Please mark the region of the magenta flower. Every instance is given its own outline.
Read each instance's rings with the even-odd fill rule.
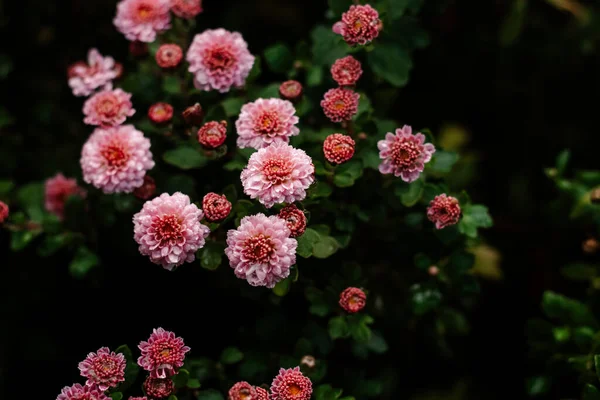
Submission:
[[[110,398],[105,395],[97,386],[90,386],[86,385],[82,386],[81,384],[77,383],[69,387],[64,387],[61,392],[55,400],[110,400]]]
[[[294,237],[293,238],[301,236],[306,230],[307,220],[306,216],[303,211],[298,208],[295,204],[291,204],[282,208],[277,216],[282,219],[286,221],[287,226],[290,230],[290,237]]]
[[[9,215],[9,206],[5,203],[2,201],[0,201],[0,224],[2,224],[8,219]]]
[[[144,381],[143,386],[145,392],[150,398],[155,399],[157,398],[160,399],[169,397],[174,391],[174,382],[170,379],[166,379],[154,378],[150,376]]]
[[[167,123],[172,120],[174,110],[170,104],[163,102],[157,102],[150,106],[148,112],[148,116],[150,120],[154,123],[158,125],[162,125]]]
[[[150,141],[144,137],[143,133],[135,129],[133,125],[122,125],[110,128],[96,128],[83,147],[80,162],[83,172],[84,181],[100,189],[105,193],[115,193],[122,192],[129,193],[143,184],[146,172],[155,166],[150,149]]]
[[[45,182],[45,209],[49,212],[56,215],[60,219],[64,219],[64,209],[67,199],[72,195],[83,197],[86,195],[85,190],[79,187],[76,180],[72,178],[67,178],[61,173],[59,173],[52,178],[48,178]]]
[[[78,367],[82,376],[87,378],[86,385],[91,386],[97,385],[100,390],[105,391],[111,387],[115,387],[121,382],[125,380],[124,376],[125,372],[126,362],[124,355],[120,353],[111,352],[108,347],[102,347],[96,353],[90,352],[84,361],[79,363]]]
[[[228,393],[228,400],[256,400],[257,396],[255,388],[247,382],[241,381],[233,385],[230,389]]]
[[[261,98],[253,102],[245,104],[242,108],[238,119],[236,122],[236,127],[238,135],[237,142],[237,146],[241,148],[251,147],[257,149],[263,148],[275,142],[280,142],[289,143],[289,136],[294,136],[299,134],[299,129],[295,126],[299,121],[298,117],[294,115],[296,111],[291,101],[273,98],[267,99]]]
[[[434,144],[428,143],[425,144],[425,136],[421,133],[413,134],[410,126],[404,124],[403,128],[396,129],[395,134],[387,133],[384,140],[378,141],[379,156],[383,160],[379,166],[379,171],[383,174],[393,174],[397,177],[400,176],[402,180],[409,183],[416,180],[424,169],[424,164],[430,161],[435,150]]]
[[[282,83],[279,88],[279,93],[282,98],[293,102],[297,102],[301,97],[303,93],[303,87],[301,83],[295,80],[289,80]]]
[[[227,246],[225,253],[237,277],[241,279],[246,279],[251,286],[265,286],[272,289],[275,284],[289,276],[290,268],[296,261],[297,240],[289,238],[290,232],[285,221],[277,216],[268,216],[260,213],[255,215],[245,217],[241,220],[240,225],[236,230],[229,230],[227,234]]]
[[[120,89],[113,89],[109,86],[104,90],[95,94],[84,103],[83,112],[85,114],[84,123],[104,127],[109,127],[119,125],[125,122],[126,118],[134,115],[135,111],[132,107],[131,98],[131,94],[127,93]]]
[[[222,93],[228,92],[232,86],[237,87],[243,86],[248,75],[253,66],[255,57],[248,51],[247,44],[238,32],[230,32],[224,29],[209,30],[195,36],[191,45],[188,50],[186,58],[190,64],[189,71],[195,75],[194,84],[196,88],[204,91],[217,90]]]
[[[347,12],[342,14],[342,20],[333,25],[333,31],[338,34],[341,34],[348,45],[354,45],[359,44],[363,45],[369,43],[378,36],[382,28],[382,24],[377,10],[368,5],[352,5]]]
[[[341,86],[347,86],[354,85],[363,73],[361,63],[352,56],[351,55],[339,59],[335,61],[331,68],[331,73],[334,80]]]
[[[320,104],[326,116],[333,122],[340,122],[350,120],[357,113],[360,95],[349,89],[339,88],[335,88],[327,91],[324,95],[324,97]]]
[[[229,214],[231,212],[232,206],[231,202],[228,201],[225,195],[220,195],[216,193],[210,192],[205,195],[202,202],[202,207],[205,217],[208,221],[215,222],[224,220]]]
[[[153,378],[165,379],[177,373],[179,368],[183,366],[185,355],[191,349],[184,345],[183,339],[175,336],[174,332],[166,331],[160,327],[155,329],[147,341],[142,341],[138,346],[141,352],[141,356],[139,357],[137,362],[140,367],[150,372],[150,376]]]
[[[171,11],[177,16],[181,18],[190,19],[194,18],[203,11],[201,3],[201,0],[172,0]]]
[[[151,43],[155,41],[156,35],[170,28],[170,12],[171,0],[121,0],[117,6],[117,13],[113,21],[116,28],[125,36],[127,40]]]
[[[257,395],[256,400],[270,400],[269,392],[265,389],[261,387],[257,386],[255,386],[256,394]]]
[[[172,195],[165,193],[145,203],[141,211],[133,216],[134,228],[134,239],[139,245],[139,250],[142,255],[149,256],[151,262],[160,265],[165,269],[170,270],[184,263],[194,261],[196,251],[204,246],[206,238],[210,232],[208,227],[200,223],[204,213],[196,205],[190,202],[190,198],[184,194],[177,192]]]
[[[301,373],[299,366],[292,369],[285,369],[281,368],[278,375],[276,376],[271,385],[271,396],[273,400],[309,400],[312,394],[312,381]]]
[[[179,65],[183,57],[183,51],[179,45],[175,44],[164,44],[159,47],[156,53],[155,58],[157,63],[159,67],[167,69],[170,68],[174,68]]]
[[[331,164],[341,164],[349,160],[353,157],[355,150],[355,141],[349,136],[337,133],[328,136],[323,143],[323,149],[325,157]]]
[[[365,307],[366,303],[366,295],[362,289],[354,287],[349,287],[340,293],[339,305],[345,310],[350,313],[355,313],[361,310]]]
[[[269,209],[276,203],[300,201],[306,197],[306,189],[315,181],[314,174],[315,170],[310,157],[303,150],[297,149],[283,142],[277,142],[259,150],[251,155],[247,165],[240,175],[245,194],[253,199],[257,199]]]
[[[431,201],[427,210],[427,216],[430,221],[435,223],[436,229],[441,229],[455,224],[459,222],[461,211],[458,199],[454,197],[442,194],[437,196]]]
[[[72,90],[74,96],[88,96],[99,88],[103,87],[114,79],[118,77],[119,73],[115,60],[111,57],[103,57],[96,49],[89,49],[87,63],[81,61],[74,64],[69,68],[68,75],[68,83]]]
[[[206,148],[211,149],[215,149],[222,145],[225,141],[227,137],[227,121],[209,121],[200,128],[197,133],[197,137],[200,144]]]

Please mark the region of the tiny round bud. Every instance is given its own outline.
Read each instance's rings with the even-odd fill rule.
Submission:
[[[216,122],[218,121],[210,121],[205,124],[199,129],[197,134],[199,143],[203,146],[210,149],[214,149],[222,145],[226,139],[227,127],[227,121]]]
[[[4,223],[7,219],[9,215],[9,208],[7,204],[1,201],[0,202],[0,224]]]
[[[316,362],[315,358],[311,355],[306,355],[302,357],[300,364],[310,369],[314,368],[316,364]]]
[[[123,64],[119,62],[115,62],[114,69],[115,69],[117,74],[115,78],[116,79],[118,79],[122,77],[124,69]]]
[[[303,93],[303,88],[301,83],[297,81],[293,80],[289,80],[284,82],[280,85],[279,91],[281,98],[289,100],[293,102],[298,101],[301,97]]]
[[[600,247],[600,243],[594,238],[587,238],[582,244],[582,249],[585,253],[589,254],[593,254],[597,252]]]
[[[203,199],[202,206],[203,211],[207,220],[213,222],[221,221],[225,219],[230,213],[232,208],[232,204],[227,200],[226,196],[217,194],[217,193],[210,192],[205,195]]]
[[[183,52],[180,46],[176,44],[162,44],[159,48],[155,56],[156,61],[158,65],[162,68],[175,68],[181,61],[183,57]]]
[[[428,274],[432,276],[435,276],[439,274],[439,268],[437,266],[433,265],[428,268]]]
[[[182,112],[182,116],[188,125],[193,125],[198,126],[202,124],[204,116],[204,112],[200,103],[196,103],[193,105],[188,107]]]
[[[339,305],[345,310],[350,313],[354,313],[358,312],[364,308],[366,304],[366,295],[362,289],[354,287],[348,287],[340,294]]]
[[[138,41],[133,41],[129,43],[129,50],[130,54],[134,57],[140,57],[144,56],[149,53],[148,52],[148,47],[147,43]]]
[[[149,108],[148,115],[149,119],[156,124],[163,124],[168,122],[172,119],[173,113],[173,108],[170,104],[163,102],[159,102],[154,104]]]
[[[295,204],[291,204],[286,206],[281,209],[278,215],[281,219],[285,220],[287,225],[290,230],[290,237],[294,238],[302,235],[306,231],[307,220],[306,216],[303,211],[298,208]]]
[[[600,187],[597,187],[592,190],[590,194],[590,199],[592,203],[596,204],[600,204]]]
[[[155,181],[151,176],[145,174],[144,179],[142,186],[138,187],[139,188],[134,189],[133,194],[138,198],[142,200],[147,200],[151,198],[155,194],[156,190],[156,186]]]
[[[368,138],[367,134],[365,132],[362,132],[358,133],[357,137],[362,140],[364,140]]]
[[[294,69],[299,69],[303,68],[304,65],[303,65],[302,61],[298,60],[296,60],[293,65]]]
[[[323,149],[325,157],[331,164],[341,164],[349,160],[353,157],[355,150],[355,141],[349,136],[337,133],[328,136],[323,143]]]

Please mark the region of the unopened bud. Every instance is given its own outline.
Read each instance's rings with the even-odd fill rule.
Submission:
[[[122,77],[124,68],[123,69],[123,64],[118,62],[115,62],[114,68],[117,74],[115,78],[116,79],[120,79],[118,78]]]
[[[307,367],[309,369],[311,369],[315,367],[316,363],[316,359],[311,355],[306,355],[302,357],[300,364]]]
[[[598,188],[593,189],[590,194],[590,199],[592,203],[596,204],[600,204],[600,187],[596,187]]]
[[[433,265],[429,267],[428,271],[429,275],[433,276],[437,276],[439,273],[439,268],[437,266]]]
[[[202,124],[204,117],[204,112],[201,105],[198,103],[188,107],[182,112],[182,116],[187,124],[192,125],[199,126]]]
[[[600,243],[594,238],[590,238],[585,240],[582,244],[582,249],[585,253],[589,254],[593,254],[597,252],[600,247]]]
[[[365,132],[361,132],[356,136],[360,139],[363,140],[367,139],[367,134]]]
[[[293,80],[289,80],[284,82],[280,85],[279,91],[281,98],[289,100],[293,102],[298,101],[301,97],[303,92],[303,88],[301,83],[297,81]]]

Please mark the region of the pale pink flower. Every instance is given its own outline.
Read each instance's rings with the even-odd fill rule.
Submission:
[[[184,345],[184,341],[181,337],[177,337],[173,332],[167,331],[160,327],[155,329],[147,341],[141,341],[138,347],[141,351],[141,355],[137,361],[138,365],[147,371],[150,371],[151,378],[158,378],[162,379],[171,377],[177,373],[179,368],[183,366],[185,355],[191,349]]]
[[[274,98],[266,99],[261,98],[253,102],[245,104],[242,108],[238,119],[236,122],[236,128],[238,135],[237,142],[237,146],[241,148],[251,147],[257,149],[263,148],[275,142],[280,142],[289,143],[289,138],[299,134],[299,129],[296,125],[299,121],[298,117],[294,115],[296,111],[291,101]]]
[[[190,198],[184,194],[177,192],[172,195],[165,193],[145,203],[141,211],[133,216],[134,228],[134,239],[139,245],[139,250],[142,255],[149,256],[151,262],[161,265],[166,269],[170,270],[184,263],[194,261],[196,251],[204,246],[206,238],[210,232],[208,227],[200,223],[204,213],[196,205],[190,202]]]
[[[113,21],[116,28],[130,41],[148,42],[154,42],[157,34],[165,31],[170,28],[170,12],[171,0],[121,0],[117,6],[117,13]]]
[[[45,209],[49,212],[56,215],[60,219],[64,219],[64,212],[65,204],[68,198],[73,195],[83,197],[86,195],[86,191],[78,186],[76,179],[72,178],[67,178],[61,173],[59,173],[52,178],[48,178],[45,182]]]
[[[349,160],[353,157],[355,150],[355,141],[350,136],[337,133],[328,136],[323,143],[323,149],[325,157],[331,164],[341,164]]]
[[[334,88],[336,89],[331,89],[326,92],[320,104],[326,116],[333,122],[340,122],[350,120],[357,113],[358,109],[360,95],[349,89],[341,88]]]
[[[97,386],[92,386],[82,385],[77,383],[69,387],[67,386],[63,388],[61,392],[55,400],[110,400],[110,398],[105,395]]]
[[[72,90],[74,96],[88,96],[96,90],[103,87],[108,84],[119,75],[119,71],[117,65],[112,57],[104,57],[99,53],[97,49],[91,48],[88,53],[87,63],[81,61],[74,64],[69,68],[68,75],[68,83]]]
[[[265,389],[261,387],[257,386],[255,386],[256,393],[257,395],[256,400],[270,400],[269,392]]]
[[[351,5],[348,11],[342,14],[342,20],[333,25],[333,31],[338,34],[342,35],[345,41],[350,45],[354,45],[359,44],[363,45],[368,43],[377,37],[382,29],[382,23],[376,10],[368,5]]]
[[[421,133],[413,134],[411,126],[405,125],[401,128],[396,129],[395,134],[391,133],[387,133],[384,140],[378,141],[379,156],[383,160],[379,166],[379,171],[383,174],[393,174],[397,177],[400,176],[402,180],[409,183],[415,181],[424,169],[424,164],[430,161],[435,150],[434,144],[429,143],[425,143],[425,136]]]
[[[217,90],[222,93],[228,92],[231,87],[242,87],[254,63],[255,57],[249,52],[247,44],[238,32],[233,33],[221,28],[214,30],[206,30],[202,33],[195,36],[186,56],[187,60],[190,64],[189,71],[195,75],[194,84],[196,88],[204,91]]]
[[[339,303],[341,307],[345,310],[350,313],[354,313],[358,312],[364,308],[366,304],[366,295],[364,291],[359,288],[353,287],[347,287],[344,291],[340,293]]]
[[[106,89],[93,95],[84,103],[83,112],[85,114],[84,123],[91,125],[95,125],[103,127],[109,127],[119,125],[125,122],[126,118],[134,115],[135,111],[132,107],[131,94],[119,89],[112,89],[109,85]]]
[[[167,378],[168,379],[154,378],[149,375],[145,381],[144,380],[143,387],[145,392],[150,398],[155,399],[157,398],[160,399],[169,397],[174,391],[174,384],[172,380]]]
[[[172,0],[171,10],[176,16],[187,19],[192,19],[196,17],[200,13],[203,11],[201,3],[201,0]]]
[[[251,286],[265,286],[272,289],[275,284],[289,276],[290,268],[296,261],[297,240],[289,238],[290,232],[285,221],[277,216],[268,216],[260,213],[255,215],[245,217],[241,220],[240,225],[236,230],[229,230],[227,234],[227,246],[225,253],[237,277],[242,279],[246,279]]]
[[[230,389],[228,393],[228,400],[256,400],[257,398],[256,389],[251,385],[249,383],[244,381],[240,381],[233,385]]]
[[[461,215],[461,209],[457,198],[444,194],[440,194],[433,199],[430,203],[427,210],[427,216],[430,221],[435,223],[436,229],[441,229],[458,223]]]
[[[335,61],[331,68],[331,73],[334,80],[341,86],[347,86],[354,85],[359,79],[363,72],[360,62],[353,57],[350,55],[339,59]]]
[[[306,190],[315,180],[314,175],[315,169],[311,158],[303,150],[294,148],[283,142],[277,142],[259,150],[251,155],[247,165],[240,175],[245,194],[253,199],[257,199],[269,209],[276,203],[300,201],[306,197]]]
[[[273,400],[310,400],[312,393],[312,381],[301,373],[299,366],[292,369],[280,369],[278,374],[273,381],[271,385],[271,396]]]
[[[100,189],[105,193],[115,193],[122,192],[129,193],[143,184],[146,172],[155,166],[150,149],[150,140],[144,137],[143,133],[135,129],[133,125],[122,125],[109,128],[96,128],[83,147],[80,162],[83,172],[84,181]]]
[[[126,362],[124,355],[120,353],[111,352],[108,347],[102,347],[96,352],[90,352],[85,359],[79,363],[78,367],[82,376],[87,378],[86,385],[91,386],[97,385],[101,391],[106,391],[111,387],[115,387],[121,382],[125,380],[124,376],[125,372]]]

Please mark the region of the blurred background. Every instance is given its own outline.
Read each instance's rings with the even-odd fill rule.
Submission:
[[[590,8],[593,2],[526,0],[475,2],[449,0],[424,6],[420,19],[430,36],[430,46],[416,52],[411,78],[394,103],[391,116],[445,135],[445,139],[458,141],[476,168],[466,169],[472,199],[488,205],[496,226],[483,234],[492,248],[488,256],[502,261],[483,278],[482,299],[472,319],[473,331],[461,363],[452,370],[429,363],[426,353],[406,376],[406,393],[417,394],[433,380],[446,389],[465,379],[487,389],[486,398],[521,397],[525,392],[526,364],[524,326],[526,319],[537,314],[543,288],[567,290],[556,270],[567,260],[580,256],[584,233],[570,230],[563,218],[552,214],[546,205],[556,196],[552,185],[542,172],[563,148],[571,148],[573,162],[580,168],[597,168],[597,94],[600,82],[598,47],[600,23]],[[8,233],[0,231],[1,276],[0,281],[0,398],[54,398],[62,387],[78,379],[77,363],[90,351],[102,346],[134,345],[159,324],[173,329],[200,354],[215,355],[234,337],[233,331],[249,321],[257,311],[244,304],[210,304],[211,296],[220,289],[212,280],[198,286],[197,275],[190,269],[182,269],[176,281],[166,281],[160,268],[149,268],[132,247],[122,252],[120,243],[130,243],[130,236],[104,235],[103,275],[97,283],[74,280],[65,267],[69,260],[60,254],[43,260],[30,252],[15,254],[8,252]],[[84,57],[92,46],[122,62],[128,60],[128,43],[112,26],[116,0],[56,1],[24,0],[0,3],[0,83],[3,87],[0,114],[0,178],[13,178],[18,183],[45,179],[58,171],[81,178],[78,160],[63,155],[76,153],[89,133],[81,121],[82,99],[73,97],[66,81],[66,66]],[[323,20],[327,7],[326,0],[206,0],[196,30],[221,27],[242,32],[252,52],[258,54],[276,39],[292,44],[307,36],[312,26]]]

